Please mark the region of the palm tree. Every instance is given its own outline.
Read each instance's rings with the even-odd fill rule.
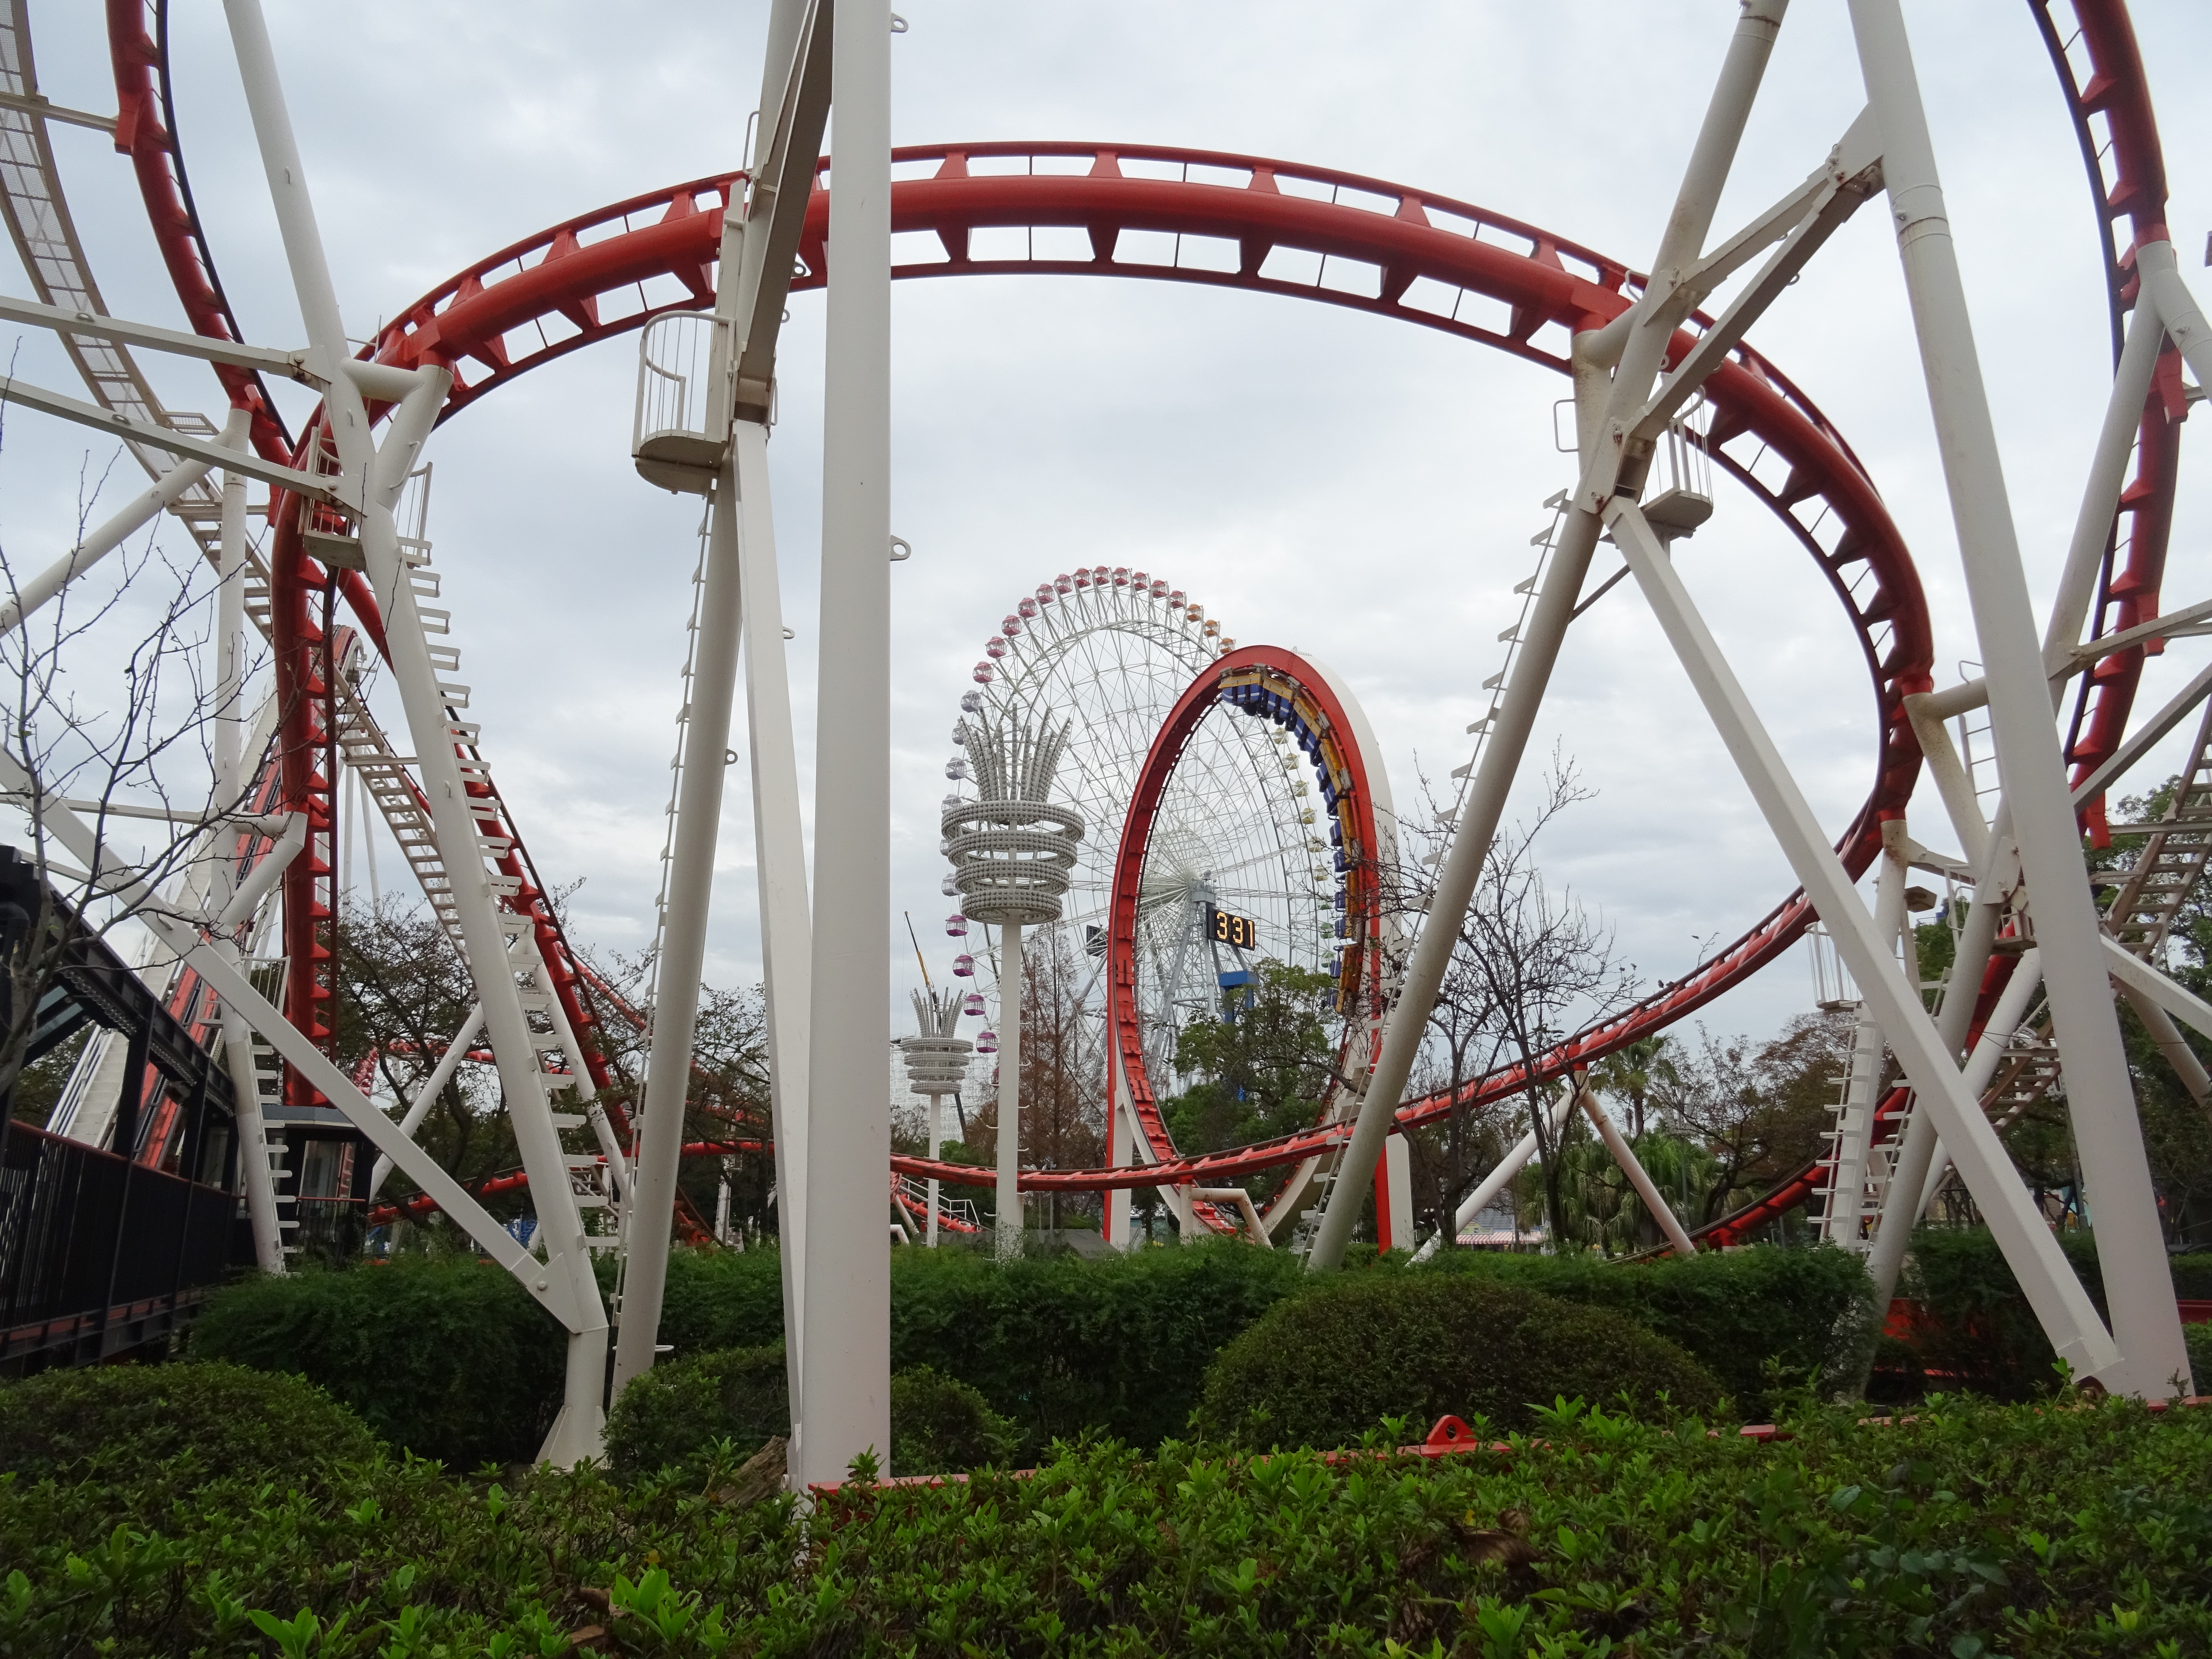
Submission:
[[[1646,1097],[1654,1083],[1667,1084],[1678,1080],[1669,1046],[1670,1038],[1663,1033],[1641,1038],[1605,1057],[1590,1069],[1590,1081],[1599,1091],[1628,1101],[1632,1110],[1632,1139],[1641,1139],[1646,1131]]]

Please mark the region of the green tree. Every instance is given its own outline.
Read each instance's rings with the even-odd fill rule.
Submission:
[[[1273,960],[1261,961],[1252,984],[1224,992],[1219,1015],[1192,1020],[1182,1031],[1176,1047],[1177,1072],[1201,1079],[1184,1093],[1165,1102],[1165,1115],[1178,1146],[1188,1151],[1208,1151],[1284,1135],[1316,1121],[1334,1063],[1328,1032],[1337,987],[1331,976]]]
[[[1654,1085],[1673,1082],[1674,1075],[1673,1041],[1664,1033],[1656,1033],[1639,1039],[1604,1057],[1589,1069],[1589,1084],[1601,1092],[1626,1100],[1631,1109],[1631,1139],[1640,1139],[1646,1132],[1647,1103]]]

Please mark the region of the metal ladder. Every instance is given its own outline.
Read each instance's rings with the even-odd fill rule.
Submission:
[[[1838,1078],[1833,1127],[1821,1132],[1821,1138],[1831,1144],[1825,1161],[1829,1171],[1820,1230],[1823,1236],[1843,1248],[1856,1251],[1868,1248],[1864,1223],[1878,1212],[1893,1162],[1895,1139],[1878,1148],[1871,1145],[1874,1119],[1887,1059],[1881,1030],[1862,1007],[1844,1073]]]
[[[2185,772],[2157,830],[2150,835],[2119,880],[2118,888],[2106,912],[2106,930],[2132,953],[2148,961],[2156,955],[2212,858],[2212,702],[2208,702]]]
[[[586,1110],[556,1110],[553,1098],[566,1089],[583,1099],[593,1092],[590,1078],[571,1073],[556,1009],[556,988],[538,943],[538,918],[512,906],[523,884],[521,876],[483,866],[507,860],[517,847],[504,822],[504,807],[477,744],[480,727],[465,719],[471,689],[457,680],[462,655],[456,646],[432,642],[427,647],[444,709],[443,732],[455,745],[457,763],[474,823],[479,876],[500,906],[496,919],[507,944],[507,967],[513,974],[533,1039],[533,1068],[541,1097],[538,1102],[508,1103],[508,1110],[543,1107],[557,1134],[565,1136],[593,1125],[596,1104]],[[423,631],[434,640],[449,636],[450,612],[420,602],[439,597],[441,584],[423,528],[429,475],[425,468],[414,476],[422,486],[403,507],[403,526],[412,518],[411,532],[398,538],[403,574],[416,599]],[[578,1206],[587,1214],[587,1243],[598,1249],[615,1248],[618,1234],[589,1227],[589,1212],[609,1208],[602,1151],[575,1152],[563,1141],[562,1155]],[[401,824],[421,827],[430,856],[437,851],[426,811],[396,756],[374,762],[387,783],[405,785],[406,801],[399,810]],[[458,918],[451,906],[451,873],[441,860],[412,853],[409,856],[428,891],[446,896],[443,906],[432,898],[441,921],[458,945]],[[366,746],[380,735],[363,707],[356,721],[349,708],[345,728]]]

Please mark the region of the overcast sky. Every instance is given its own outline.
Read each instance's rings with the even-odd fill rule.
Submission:
[[[1079,562],[1142,565],[1190,591],[1240,641],[1282,643],[1326,659],[1363,699],[1400,797],[1461,763],[1546,498],[1572,478],[1551,436],[1556,376],[1425,330],[1282,298],[1137,282],[1000,278],[899,284],[894,294],[894,527],[916,550],[894,574],[894,903],[941,917],[936,817],[955,707],[987,631],[1023,592]],[[1737,9],[1731,0],[1583,0],[1575,5],[1056,4],[901,0],[912,27],[893,48],[896,142],[1054,138],[1187,144],[1352,170],[1483,204],[1641,266],[1647,264]],[[349,332],[357,337],[482,254],[602,203],[733,166],[757,88],[765,5],[269,2],[270,18]],[[698,507],[638,480],[628,456],[635,358],[630,336],[534,373],[441,429],[430,526],[487,754],[544,875],[574,882],[574,931],[587,946],[635,951],[649,939]],[[2027,10],[2014,0],[1943,0],[1908,8],[2033,587],[2042,604],[2063,550],[2111,369],[2095,235],[2076,143]],[[1632,583],[1575,626],[1532,752],[1561,745],[1600,794],[1547,836],[1545,866],[1605,916],[1649,979],[1670,978],[1770,908],[1794,884]],[[1914,548],[1936,617],[1939,684],[1975,655],[1891,234],[1876,211],[1853,222],[1751,337],[1848,435]],[[1680,557],[1687,579],[1826,824],[1839,830],[1870,785],[1874,705],[1853,638],[1815,568],[1762,511],[1723,480],[1715,518]],[[172,20],[182,143],[222,276],[250,338],[286,347],[302,339],[218,9],[177,4]],[[1816,165],[1863,101],[1840,3],[1801,0],[1787,23],[1720,220],[1740,222]],[[804,786],[811,792],[820,483],[821,296],[793,300],[772,462]],[[2162,122],[2184,272],[2203,294],[2212,118],[2183,71],[2212,62],[2212,13],[2196,0],[2142,0],[2135,9]],[[111,311],[179,324],[125,163],[99,134],[57,127],[66,185]],[[19,569],[45,565],[72,537],[82,434],[11,410],[0,464],[0,542]],[[758,978],[749,805],[737,770],[723,833],[708,975],[731,985]],[[33,6],[42,89],[62,103],[112,110],[99,8]],[[1801,953],[1705,1016],[1717,1028],[1765,1034],[1812,1000]],[[2204,592],[2205,456],[2186,445],[2166,608]],[[153,366],[173,407],[216,409],[214,381],[189,365]],[[28,337],[16,372],[74,391],[58,351]],[[2203,659],[2193,641],[2154,665],[2143,695],[2155,700]],[[1914,828],[1933,845],[1952,841],[1924,785]],[[86,697],[113,681],[112,658],[78,676]],[[143,487],[125,460],[103,501]]]

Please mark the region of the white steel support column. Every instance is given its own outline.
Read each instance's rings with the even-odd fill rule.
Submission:
[[[1775,836],[1918,1095],[1921,1109],[1930,1112],[2054,1348],[2080,1375],[2107,1376],[2121,1368],[2121,1356],[2017,1174],[1917,994],[1906,990],[1893,957],[1671,564],[1668,556],[1637,508],[1623,502],[1607,515],[1615,539]]]
[[[1492,841],[1583,582],[1601,526],[1595,514],[1577,508],[1569,513],[1522,637],[1500,709],[1437,879],[1429,914],[1410,955],[1400,1001],[1389,1016],[1378,1058],[1316,1233],[1309,1265],[1318,1271],[1340,1265],[1395,1115],[1463,918]]]
[[[1696,1249],[1677,1216],[1657,1189],[1632,1149],[1593,1091],[1585,1084],[1577,1090],[1575,1098],[1616,1163],[1677,1255],[1689,1258]]]
[[[890,1044],[889,743],[890,55],[891,21],[887,0],[840,0],[834,16],[832,168],[828,248],[823,532],[811,1008],[839,1016],[810,1020],[803,1389],[796,1466],[801,1484],[841,1480],[859,1453],[889,1458],[889,1260],[880,1219],[890,1145],[883,1058]]]
[[[2054,672],[2063,665],[2063,654],[2079,645],[2125,481],[2127,464],[2139,428],[2165,332],[2149,294],[2141,293],[2131,317],[2106,411],[2093,454],[2082,501],[2045,635],[2046,666]]]
[[[327,381],[325,413],[344,472],[336,493],[360,511],[363,560],[385,613],[389,658],[416,748],[439,849],[453,876],[452,896],[465,952],[485,1006],[485,1022],[547,1249],[544,1267],[481,1236],[476,1241],[534,1286],[569,1330],[563,1407],[539,1455],[563,1467],[601,1452],[607,1325],[537,1054],[514,975],[455,746],[472,735],[456,729],[438,684],[389,503],[451,379],[446,370],[421,370],[395,417],[381,478],[361,392],[258,0],[225,0],[225,9],[299,306],[309,336],[309,367]],[[307,1066],[311,1081],[336,1100],[319,1066]],[[373,1133],[398,1133],[380,1111]],[[469,1206],[471,1220],[489,1222],[479,1206]]]
[[[1124,1104],[1121,1062],[1118,1051],[1109,1052],[1106,1110],[1108,1162],[1113,1168],[1125,1168],[1136,1163],[1133,1139]],[[1102,1235],[1109,1245],[1125,1251],[1133,1246],[1131,1190],[1118,1187],[1103,1192]],[[1109,1048],[1113,1048],[1109,1032]]]
[[[479,1003],[472,1006],[428,1076],[422,1081],[398,1123],[401,1132],[411,1138],[465,1059],[483,1023],[483,1005]],[[394,1166],[390,1156],[380,1154],[373,1166],[368,1196],[373,1202]]]
[[[1964,1089],[1978,1098],[1987,1090],[2005,1053],[2009,1039],[2022,1024],[2042,984],[2041,951],[2034,949],[2023,952],[1962,1073]],[[1897,1200],[1903,1225],[1909,1228],[1922,1218],[1948,1170],[1949,1162],[1938,1146],[1935,1159]]]
[[[1001,989],[1002,1034],[998,1070],[994,1241],[994,1255],[1002,1262],[1021,1255],[1024,1220],[1018,1189],[1020,1077],[1023,1014],[1023,925],[1011,921],[1001,928],[1001,951],[1006,970],[1001,987],[1012,986],[1011,998]]]
[[[740,507],[739,563],[758,900],[764,969],[766,1022],[789,1399],[803,1405],[802,1372],[805,1293],[810,996],[812,948],[805,847],[803,836],[764,426],[740,419],[732,430],[732,453]]]
[[[689,1085],[721,811],[740,630],[737,483],[733,467],[725,465],[714,485],[672,854],[667,912],[655,982],[651,1043],[633,1182],[627,1198],[625,1267],[611,1398],[652,1368],[660,1322],[683,1143],[684,1106]]]
[[[1473,1192],[1457,1206],[1450,1223],[1455,1241],[1457,1232],[1489,1206],[1536,1153],[1538,1144],[1534,1128],[1528,1130]],[[1574,1098],[1571,1091],[1563,1090],[1556,1102],[1547,1109],[1549,1131],[1555,1136],[1573,1109]],[[1444,1243],[1441,1232],[1423,1243],[1412,1258],[1416,1264],[1429,1260]]]
[[[1427,1021],[1577,604],[1601,530],[1598,507],[1620,487],[1640,488],[1649,452],[1641,456],[1601,455],[1591,464],[1583,485],[1595,484],[1598,500],[1580,488],[1565,518],[1494,723],[1438,872],[1428,913],[1410,954],[1400,1000],[1388,1018],[1378,1057],[1308,1257],[1310,1268],[1327,1271],[1340,1265],[1421,1043]],[[1631,320],[1605,407],[1617,438],[1648,393],[1672,335],[1666,326],[1647,326],[1702,248],[1785,10],[1788,0],[1745,0],[1656,258],[1650,287]],[[1593,394],[1605,387],[1601,375],[1577,376]]]
[[[2098,1246],[2122,1364],[2088,1368],[2114,1390],[2162,1398],[2189,1369],[2110,985],[2100,958],[2100,925],[2081,861],[2080,844],[2051,712],[2051,699],[1957,260],[1899,0],[1850,0],[1850,9],[1868,93],[1883,137],[1884,172],[1987,681],[1998,765],[2028,887],[2085,1185],[2100,1220]],[[1949,1146],[1963,1172],[1969,1168],[1963,1148]]]
[[[927,1206],[926,1242],[928,1248],[936,1249],[939,1244],[940,1194],[940,1182],[933,1176],[927,1183]],[[929,1158],[933,1163],[939,1158],[943,1141],[942,1123],[943,1096],[933,1092],[928,1096],[929,1140]]]
[[[206,475],[211,467],[204,461],[189,459],[181,461],[82,539],[64,558],[20,584],[0,604],[0,635],[14,631],[23,620],[181,497]],[[246,412],[234,410],[222,435],[222,441],[235,445],[246,429]]]

